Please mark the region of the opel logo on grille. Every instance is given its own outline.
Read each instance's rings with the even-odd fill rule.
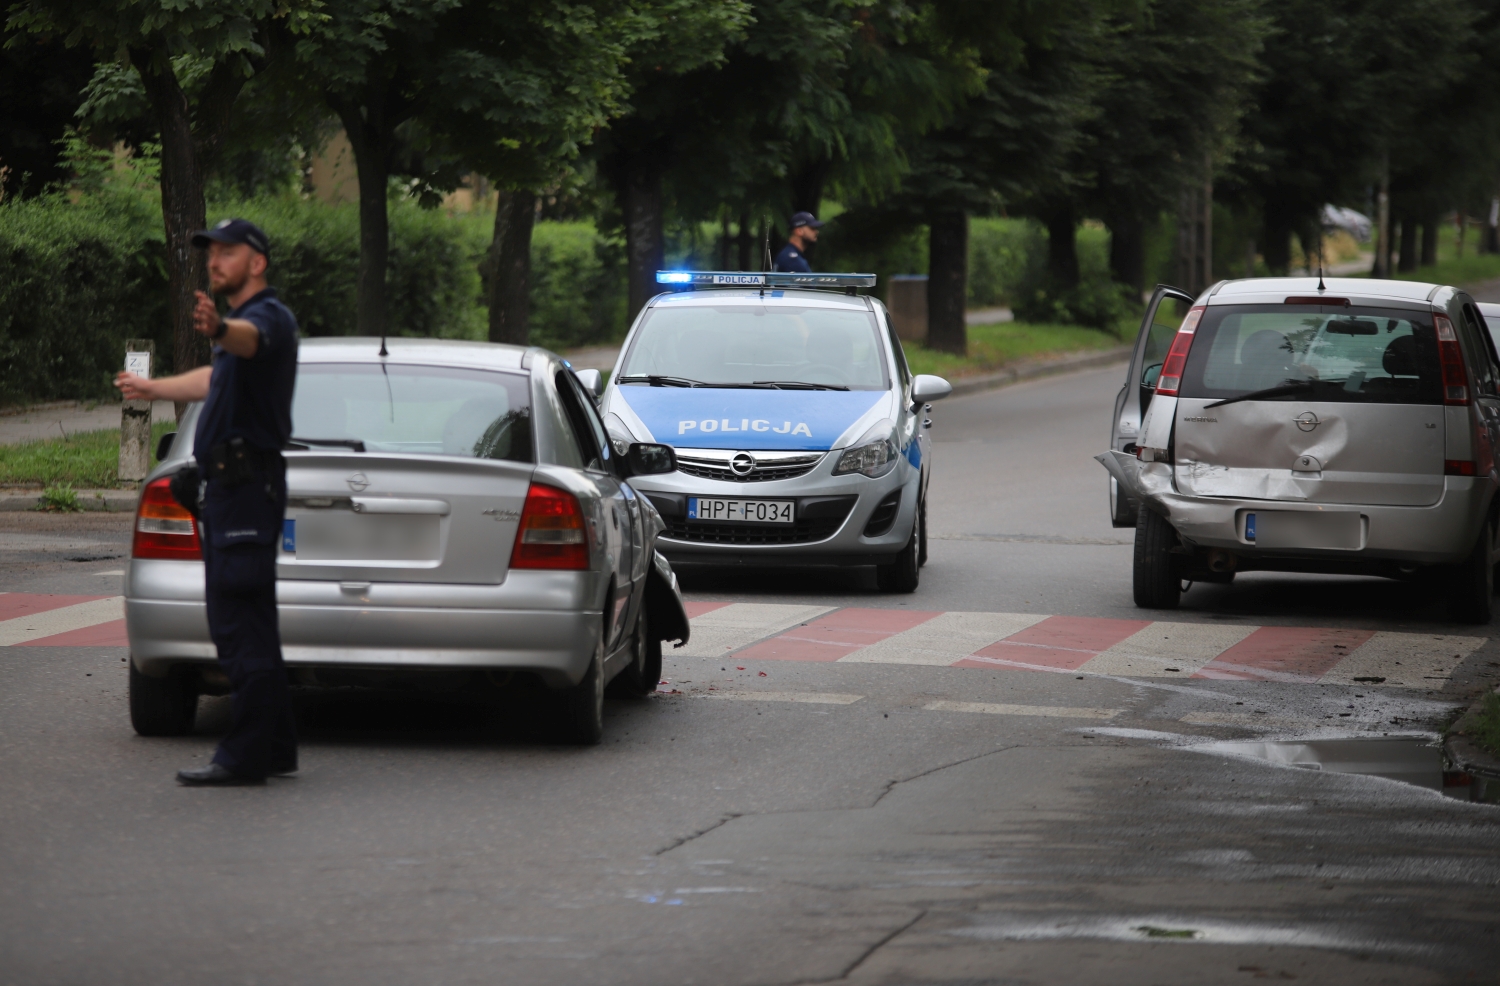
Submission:
[[[347,485],[355,492],[363,492],[370,484],[370,482],[365,474],[358,472],[346,478]]]
[[[738,452],[731,459],[729,465],[732,472],[737,476],[743,477],[749,475],[755,468],[757,462],[751,454],[744,452]]]
[[[1314,412],[1306,411],[1298,415],[1294,420],[1301,431],[1306,432],[1311,432],[1321,423],[1320,420]]]

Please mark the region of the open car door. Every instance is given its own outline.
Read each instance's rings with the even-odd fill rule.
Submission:
[[[1158,284],[1145,311],[1124,384],[1116,397],[1111,424],[1110,450],[1134,453],[1142,419],[1155,389],[1155,382],[1177,329],[1195,298],[1182,289]],[[1116,527],[1135,527],[1139,503],[1111,476],[1109,480],[1109,498],[1112,524]]]

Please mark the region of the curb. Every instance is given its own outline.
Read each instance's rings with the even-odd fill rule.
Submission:
[[[134,512],[140,492],[135,490],[77,490],[78,504],[84,512]],[[0,492],[0,512],[21,512],[38,510],[41,503],[41,492]]]
[[[1462,733],[1464,721],[1476,714],[1490,693],[1486,693],[1478,698],[1453,725],[1443,741],[1444,752],[1449,761],[1464,772],[1491,780],[1500,780],[1500,757],[1490,753],[1479,746]]]
[[[1028,379],[1079,370],[1111,365],[1128,359],[1133,349],[1133,345],[1122,345],[1110,349],[1017,363],[1002,370],[987,374],[958,378],[951,381],[953,389],[950,396],[954,397],[991,390]]]

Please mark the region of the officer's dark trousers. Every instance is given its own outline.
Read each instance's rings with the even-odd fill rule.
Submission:
[[[296,769],[297,745],[287,676],[280,645],[275,586],[276,544],[238,544],[215,549],[211,546],[212,530],[202,544],[206,571],[207,618],[220,665],[232,684],[233,726],[221,742],[212,760],[240,776],[259,779],[273,772]]]

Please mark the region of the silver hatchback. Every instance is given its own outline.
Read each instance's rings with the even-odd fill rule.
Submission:
[[[1473,299],[1459,289],[1440,285],[1367,279],[1271,278],[1221,282],[1196,299],[1173,288],[1159,287],[1148,308],[1111,424],[1111,450],[1097,457],[1111,474],[1111,514],[1115,525],[1136,527],[1133,581],[1137,606],[1175,608],[1185,582],[1230,582],[1237,572],[1255,570],[1343,573],[1443,580],[1454,618],[1484,624],[1492,613],[1497,522],[1495,442],[1500,431],[1500,356]],[[1163,315],[1173,305],[1187,308],[1180,321]]]
[[[543,350],[475,343],[392,339],[386,356],[373,339],[310,339],[301,343],[293,413],[294,436],[286,451],[289,499],[277,570],[278,607],[285,660],[297,684],[488,688],[521,673],[556,691],[567,737],[585,743],[599,740],[605,684],[640,695],[656,690],[663,639],[687,639],[688,628],[674,574],[655,546],[664,526],[655,508],[627,483],[629,476],[676,468],[670,448],[646,444],[614,450],[587,389],[562,360]],[[170,477],[191,461],[195,405],[141,491],[132,555],[125,581],[132,719],[141,734],[171,734],[191,729],[198,694],[226,692],[206,623],[197,526],[169,492]]]

